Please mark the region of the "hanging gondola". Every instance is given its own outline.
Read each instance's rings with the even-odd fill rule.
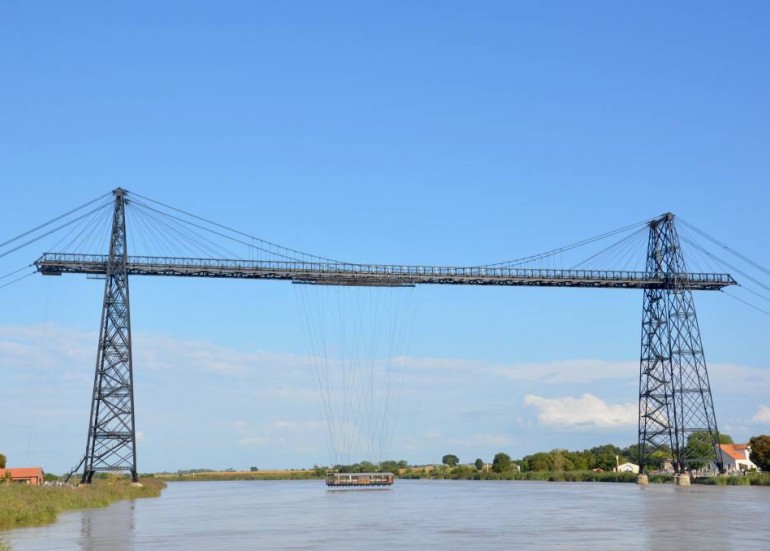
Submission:
[[[358,487],[388,487],[393,485],[395,478],[393,474],[389,472],[383,473],[343,473],[334,472],[326,474],[326,486],[337,488]]]

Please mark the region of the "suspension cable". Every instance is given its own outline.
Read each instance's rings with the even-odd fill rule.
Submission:
[[[568,251],[581,246],[595,242],[600,240],[644,225],[648,225],[651,221],[656,219],[656,217],[639,222],[589,238],[552,250],[527,257],[483,265],[479,267],[493,267],[507,265],[514,266],[534,261]]]
[[[740,269],[734,266],[728,262],[710,252],[700,245],[686,237],[680,236],[680,239],[691,245],[706,255],[713,258],[718,262],[728,267],[765,290],[770,291],[770,286],[764,283]]]
[[[766,315],[770,316],[770,311],[765,310],[748,301],[747,301],[727,292],[723,289],[719,291],[733,299],[743,303],[748,306]]]
[[[718,246],[726,250],[735,256],[761,271],[767,275],[770,275],[770,270],[753,261],[744,255],[712,237],[704,231],[689,223],[681,218],[679,218],[679,221],[689,228],[696,232]]]
[[[187,220],[181,218],[168,213],[165,213],[146,204],[138,203],[144,208],[187,225],[209,232],[224,238],[249,247],[252,244],[216,231]],[[288,256],[283,254],[259,248],[265,252],[292,261],[299,261],[294,257]],[[244,235],[249,238],[264,242],[265,241],[247,235],[212,222],[208,222],[219,226],[229,231],[233,231],[238,234]],[[293,252],[314,258],[323,258],[311,255],[276,245],[275,246],[281,249]],[[205,221],[199,217],[194,217]],[[135,206],[137,204],[134,200]]]
[[[93,214],[104,207],[106,205],[102,205],[78,217],[59,226],[21,244],[0,254],[0,258],[4,257],[26,246],[52,234],[81,220]],[[18,240],[15,237],[12,241]]]
[[[575,265],[573,269],[577,269],[595,259],[616,248],[623,250],[617,251],[619,257],[624,251],[626,246],[633,242],[633,240],[637,238],[639,233],[641,233],[642,229],[641,228],[631,233],[619,241],[614,243],[592,255]]]
[[[0,244],[0,248],[1,248],[41,229],[84,208],[111,195],[112,191],[98,197],[86,203],[48,221],[15,237]],[[26,243],[25,245],[34,242],[35,240]]]
[[[36,274],[36,270],[31,272],[23,275],[19,277],[1,285],[0,284],[0,289],[7,287],[24,279],[31,276]],[[31,266],[26,266],[28,267],[22,268],[23,269],[28,268]],[[22,270],[18,270],[17,270],[17,271],[13,273],[16,273]],[[6,277],[8,276],[4,276],[2,277]]]
[[[194,214],[138,194],[132,193],[135,196],[180,213],[220,228],[234,233],[260,242],[266,245],[278,248],[293,253],[333,263],[341,263],[340,261],[328,258],[307,253],[279,245],[245,233]],[[269,251],[264,251],[288,258],[290,257]],[[202,227],[200,228],[209,231],[213,231]]]

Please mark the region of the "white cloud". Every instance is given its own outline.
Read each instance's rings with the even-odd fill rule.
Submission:
[[[447,443],[451,445],[474,447],[485,446],[508,446],[513,441],[509,437],[504,435],[482,434],[473,434],[463,438],[448,438]]]
[[[248,437],[238,440],[238,443],[245,446],[265,446],[274,444],[273,440],[263,437],[258,437]]]
[[[579,359],[575,360],[568,360],[533,363],[514,364],[510,366],[495,366],[489,369],[489,372],[503,376],[512,381],[521,381],[551,384],[563,384],[586,383],[601,380],[621,378],[633,378],[637,376],[639,368],[638,362],[627,361],[623,362],[618,362],[593,359]]]
[[[36,376],[43,372],[55,371],[77,380],[82,379],[75,374],[84,371],[91,374],[86,379],[92,378],[96,347],[98,339],[96,333],[82,332],[48,323],[31,326],[0,326],[0,367],[7,371],[16,369],[30,376]]]
[[[258,389],[254,391],[255,395],[287,401],[308,402],[315,404],[318,399],[318,391],[314,388],[300,388],[283,386],[264,389]]]
[[[713,392],[746,396],[767,396],[770,392],[770,369],[763,369],[733,364],[714,363],[709,365],[710,386]]]
[[[770,425],[770,407],[760,405],[757,410],[756,414],[754,416],[751,420],[754,423],[762,424],[766,424]]]
[[[236,432],[242,436],[236,441],[243,446],[286,446],[290,441],[295,442],[298,435],[302,436],[325,427],[323,422],[316,420],[293,420],[280,419],[265,423],[255,424],[241,419],[232,424]]]
[[[553,426],[587,428],[593,427],[608,428],[633,425],[637,423],[638,407],[636,403],[615,405],[609,405],[597,397],[586,393],[579,398],[565,397],[551,399],[533,395],[527,395],[524,399],[525,406],[530,406],[538,409],[538,421],[545,425]]]
[[[462,437],[449,437],[439,432],[433,431],[427,431],[419,435],[415,435],[406,439],[401,439],[412,449],[421,449],[426,443],[437,444],[444,446],[448,445],[460,447],[470,447],[476,449],[483,446],[506,446],[512,443],[512,439],[505,435],[500,435],[481,433],[469,434]]]
[[[448,445],[469,449],[503,449],[519,442],[521,431],[535,431],[534,426],[566,427],[574,430],[631,427],[637,422],[636,392],[626,393],[619,404],[608,404],[595,396],[611,396],[616,385],[636,385],[639,361],[611,361],[587,359],[521,363],[444,358],[404,357],[394,361],[404,378],[400,407],[412,410],[413,419],[400,424],[394,440],[424,457],[428,450],[442,451]],[[134,355],[139,415],[146,433],[155,435],[146,440],[142,449],[159,449],[164,440],[156,437],[178,422],[200,427],[216,427],[223,446],[240,444],[239,451],[245,456],[273,456],[313,446],[322,450],[331,429],[313,416],[318,416],[318,399],[325,394],[318,387],[312,356],[240,349],[203,340],[134,332]],[[28,427],[36,423],[41,440],[70,431],[77,433],[87,420],[98,334],[52,324],[28,326],[0,326],[0,402],[10,411],[18,411]],[[733,411],[737,399],[741,400],[741,423],[770,426],[770,408],[766,398],[770,391],[770,369],[722,363],[708,365],[712,388],[723,412]],[[176,415],[145,416],[146,412],[167,398],[168,387],[180,396]],[[21,433],[4,446],[19,455],[27,449],[28,438]],[[193,395],[207,401],[205,410],[183,397]],[[327,399],[335,405],[339,394],[327,390]],[[553,390],[554,385],[569,385],[569,390]],[[737,419],[724,420],[725,428]],[[527,393],[523,408],[519,401]],[[234,426],[233,419],[244,419]],[[557,397],[569,393],[574,397]]]
[[[515,363],[491,363],[474,360],[439,358],[410,358],[405,361],[411,374],[416,370],[422,370],[432,377],[438,377],[446,382],[452,378],[456,381],[457,374],[472,375],[494,375],[502,377],[510,381],[549,384],[566,384],[587,383],[602,380],[625,378],[631,379],[638,376],[639,365],[637,361],[610,361],[594,359],[581,359],[543,362]]]
[[[291,368],[307,369],[311,364],[311,358],[292,354],[275,354],[258,351],[244,352],[206,341],[196,340],[179,340],[169,336],[138,333],[134,338],[134,363],[148,370],[166,370],[183,368],[186,373],[195,372],[205,372],[232,375],[243,375],[279,365],[284,369]]]
[[[272,428],[278,430],[314,429],[319,429],[325,426],[321,421],[315,420],[302,420],[298,421],[294,420],[277,420],[272,423]]]

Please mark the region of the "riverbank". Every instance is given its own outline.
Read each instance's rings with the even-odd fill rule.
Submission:
[[[433,472],[429,471],[406,473],[402,474],[401,478],[424,478],[462,480],[501,480],[524,481],[577,482],[604,482],[635,483],[637,478],[636,473],[626,472],[575,471],[560,471],[556,472],[542,471],[521,472],[515,471],[500,473],[474,471],[468,468],[461,467],[443,471],[439,470]],[[691,483],[696,484],[728,486],[770,486],[770,473],[751,473],[743,475],[723,475],[708,477],[693,478]],[[674,484],[674,474],[657,473],[648,475],[648,481],[652,484]]]
[[[0,530],[10,529],[51,523],[55,521],[58,513],[81,509],[103,507],[120,500],[150,497],[158,497],[165,486],[163,481],[150,478],[142,480],[142,486],[132,486],[126,477],[107,477],[95,480],[91,485],[69,486],[32,486],[20,484],[0,484]]]
[[[479,471],[473,467],[461,466],[453,468],[427,466],[401,469],[396,474],[400,479],[482,480],[577,482],[636,483],[637,474],[626,472],[572,471],[539,471],[525,472],[511,471],[500,473],[489,471]],[[158,473],[153,476],[157,479],[165,481],[256,481],[325,479],[325,468],[300,470],[232,471],[208,471],[189,473]],[[770,473],[756,473],[747,475],[733,476],[722,476],[692,479],[694,484],[742,486],[770,486]],[[674,484],[674,476],[671,474],[649,474],[649,484]]]
[[[700,484],[724,486],[770,486],[770,473],[762,472],[743,475],[729,476],[719,476],[704,478],[697,478],[692,482]]]

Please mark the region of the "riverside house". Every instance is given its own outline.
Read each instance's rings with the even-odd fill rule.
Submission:
[[[41,467],[33,467],[29,468],[12,468],[0,469],[0,481],[7,478],[16,483],[26,484],[35,486],[39,486],[43,484],[45,473]]]
[[[757,470],[757,466],[750,460],[750,453],[751,449],[749,444],[720,444],[719,449],[726,473],[743,472],[753,470]]]

